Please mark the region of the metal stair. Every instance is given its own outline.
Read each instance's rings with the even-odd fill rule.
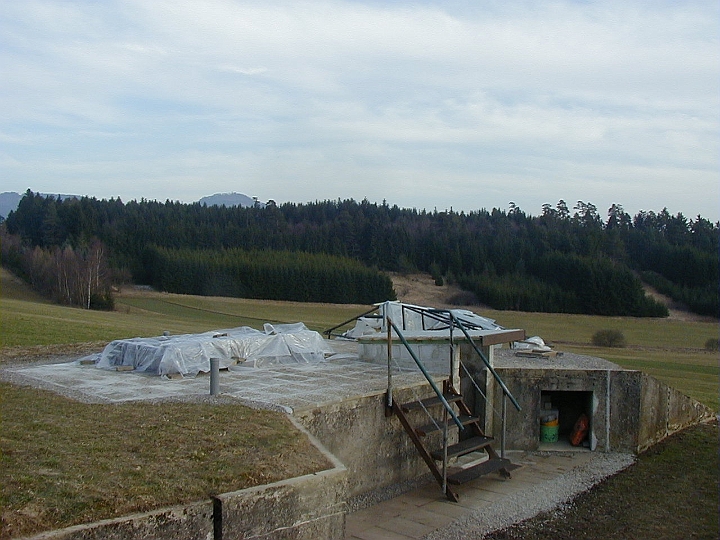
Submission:
[[[448,486],[465,483],[484,475],[496,472],[509,480],[510,471],[517,467],[504,457],[506,398],[520,411],[519,405],[484,354],[475,343],[463,323],[448,310],[425,310],[424,313],[446,324],[449,331],[450,377],[443,382],[441,391],[405,338],[401,329],[387,315],[385,319],[388,345],[388,388],[386,406],[386,416],[397,416],[421,456],[449,500],[458,502],[458,494]],[[502,391],[502,412],[501,457],[493,448],[494,439],[483,432],[479,418],[475,417],[452,381],[459,386],[459,369],[461,364],[454,354],[453,329],[458,329],[484,363],[488,371]],[[402,404],[394,401],[391,370],[393,331],[408,352],[434,392],[434,396]],[[486,460],[464,468],[450,462],[473,452],[483,452],[488,455]],[[424,411],[431,422],[415,426],[410,418],[418,418],[412,411]],[[429,435],[438,431],[442,432],[442,445],[440,449],[428,449],[438,439]],[[457,443],[449,444],[451,430],[458,429]]]
[[[470,481],[487,474],[498,472],[505,478],[511,478],[510,471],[517,467],[508,460],[501,458],[492,447],[494,439],[484,434],[480,426],[479,418],[472,416],[461,395],[450,387],[449,381],[444,381],[443,397],[448,404],[454,405],[457,409],[457,418],[467,436],[455,444],[447,445],[448,431],[460,428],[446,413],[440,420],[436,418],[430,423],[419,426],[412,425],[408,414],[412,411],[422,409],[428,412],[433,411],[443,413],[442,400],[437,396],[402,404],[393,401],[392,413],[396,415],[410,437],[419,453],[442,488],[448,499],[455,502],[459,500],[458,494],[447,486],[448,484],[459,485]],[[451,468],[450,461],[479,450],[487,453],[487,460],[466,468]],[[443,447],[432,450],[428,448],[427,437],[438,431],[444,431]]]

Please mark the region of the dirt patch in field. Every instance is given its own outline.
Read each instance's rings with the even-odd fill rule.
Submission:
[[[668,318],[672,320],[676,320],[688,322],[715,322],[718,320],[711,317],[703,316],[694,313],[690,311],[683,305],[675,301],[671,298],[658,292],[656,289],[644,283],[643,287],[647,296],[651,297],[663,304],[668,308],[669,314]]]
[[[405,274],[391,273],[390,275],[398,300],[405,303],[440,308],[464,308],[479,311],[491,308],[480,303],[473,294],[460,288],[456,285],[445,284],[441,286],[436,285],[431,276],[426,274]],[[669,313],[669,319],[690,322],[718,322],[715,318],[694,314],[684,306],[674,301],[670,297],[661,294],[648,285],[644,285],[645,292],[668,307]]]
[[[467,308],[476,310],[486,308],[478,303],[473,294],[453,284],[436,285],[432,277],[426,274],[405,274],[391,273],[390,275],[397,298],[400,302],[422,306],[448,309],[453,308]]]

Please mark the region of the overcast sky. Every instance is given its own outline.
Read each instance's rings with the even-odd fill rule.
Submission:
[[[539,216],[543,203],[589,201],[604,215],[612,203],[622,204],[629,213],[650,209],[720,220],[720,1],[576,1],[297,1],[165,0],[21,1],[0,2],[0,191],[66,193],[108,198],[193,201],[213,193],[234,191],[281,203],[353,198],[433,210],[507,209],[511,200],[528,213]]]

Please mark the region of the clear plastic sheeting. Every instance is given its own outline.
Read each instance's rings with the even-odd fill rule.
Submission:
[[[519,350],[524,350],[538,352],[548,352],[552,350],[552,348],[546,344],[542,338],[538,336],[534,336],[519,342],[514,342],[513,348]]]
[[[378,315],[370,317],[361,317],[357,319],[355,327],[344,333],[342,337],[349,339],[355,339],[387,331],[385,319],[389,318],[403,331],[446,330],[449,326],[447,313],[435,314],[432,308],[425,307],[393,301],[388,301],[378,305]],[[450,313],[468,329],[496,330],[504,329],[493,320],[479,315],[471,311],[462,309],[452,309]]]
[[[134,371],[162,375],[180,374],[184,376],[194,376],[201,372],[210,372],[210,358],[219,358],[221,370],[232,366],[257,367],[302,363],[309,364],[321,362],[334,351],[319,333],[310,330],[302,323],[273,325],[265,324],[263,332],[249,327],[241,327],[196,334],[192,334],[116,340],[107,345],[101,354],[96,366],[105,369],[117,369],[122,366],[130,368]]]

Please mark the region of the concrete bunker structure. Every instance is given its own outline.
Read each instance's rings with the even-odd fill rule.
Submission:
[[[640,371],[627,369],[600,358],[555,351],[526,339],[523,330],[505,329],[486,319],[469,332],[477,347],[471,346],[460,335],[448,336],[442,324],[428,330],[422,314],[414,319],[399,311],[417,311],[418,307],[394,303],[381,307],[380,321],[390,313],[403,322],[406,340],[438,382],[444,378],[457,378],[458,389],[484,431],[507,450],[539,451],[641,452],[667,436],[688,426],[716,418],[715,413],[704,405]],[[349,468],[348,492],[349,498],[366,498],[372,490],[412,481],[427,471],[397,419],[382,413],[388,396],[386,391],[335,404],[332,408],[315,409],[296,413],[297,418]],[[358,341],[358,360],[387,366],[388,350],[400,369],[412,369],[414,363],[395,335],[388,346],[387,326],[375,322],[375,333],[367,330],[353,337]],[[394,388],[395,399],[401,401],[421,399],[433,395],[427,383],[423,381]],[[558,412],[558,442],[542,442],[541,419],[548,408]],[[569,437],[580,415],[585,415],[590,423],[587,435],[580,446],[571,446]],[[506,406],[502,383],[517,402],[521,410]],[[464,367],[452,374],[451,356]],[[493,379],[492,371],[496,372],[502,384]],[[484,361],[475,353],[480,348]]]
[[[602,359],[567,353],[553,357],[539,355],[535,357],[519,356],[511,349],[498,349],[492,352],[495,369],[521,405],[522,412],[509,412],[506,429],[506,444],[508,448],[527,450],[556,450],[571,449],[568,438],[579,416],[585,413],[590,423],[585,448],[592,451],[639,453],[671,434],[685,427],[714,418],[714,413],[704,405],[640,371],[626,369]],[[545,443],[541,441],[541,418],[549,402],[551,410],[557,410],[559,423],[559,439],[557,443]],[[478,400],[478,410],[487,418],[489,431],[499,435],[496,416],[484,412],[482,400]],[[492,406],[497,411],[501,406],[499,396],[495,395]],[[477,375],[482,381],[487,376],[483,371]]]
[[[119,538],[184,538],[181,532],[210,538],[222,536],[284,538],[343,538],[346,512],[362,508],[429,479],[428,468],[397,415],[388,415],[388,381],[392,379],[392,396],[397,404],[432,398],[434,391],[399,344],[399,336],[391,336],[390,349],[398,364],[387,366],[388,336],[382,315],[362,322],[366,327],[353,340],[338,339],[326,341],[336,354],[316,363],[270,363],[256,368],[222,371],[221,392],[248,404],[282,410],[330,457],[333,468],[313,475],[227,494],[183,508],[163,509],[145,515],[78,527],[58,533],[53,538],[103,538],[111,531],[125,530]],[[383,309],[404,322],[401,329],[436,383],[452,379],[483,432],[508,450],[572,450],[576,452],[639,452],[670,434],[689,425],[717,418],[709,408],[639,371],[625,369],[602,359],[523,346],[523,330],[505,329],[488,320],[461,313],[475,344],[470,346],[459,333],[450,336],[444,326],[402,313],[406,306],[394,302]],[[200,376],[184,379],[138,376],[124,370],[109,371],[75,363],[65,365],[13,367],[14,373],[28,380],[48,381],[102,401],[126,401],[207,393],[207,378]],[[547,406],[557,411],[559,438],[557,443],[542,443],[540,419]],[[586,414],[590,424],[585,446],[571,447],[566,437],[580,414]],[[521,408],[507,407],[505,393],[492,374],[494,370]],[[419,423],[426,413],[418,408],[407,415]],[[468,465],[459,459],[453,464],[461,469]],[[437,443],[438,434],[427,437]]]

